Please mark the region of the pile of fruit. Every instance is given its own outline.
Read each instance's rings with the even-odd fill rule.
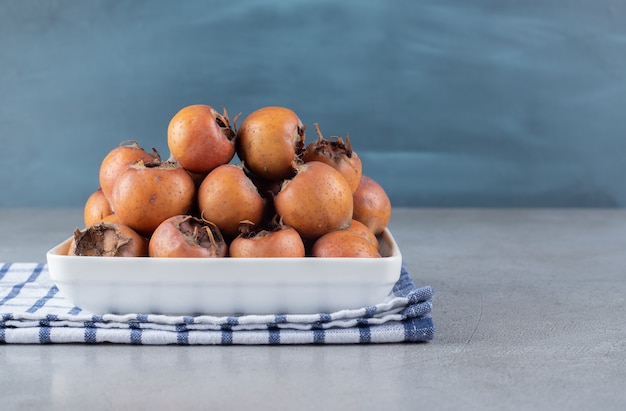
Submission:
[[[82,256],[215,257],[380,257],[379,240],[391,217],[391,203],[384,189],[375,181],[362,173],[362,162],[348,140],[337,136],[326,139],[316,123],[317,140],[305,146],[305,126],[291,109],[275,106],[263,107],[248,115],[237,128],[238,115],[231,123],[225,108],[221,114],[209,105],[189,105],[175,114],[168,125],[167,142],[171,157],[164,161],[154,147],[150,153],[134,141],[125,141],[108,153],[102,161],[99,174],[100,187],[89,197],[84,208],[85,229],[75,229],[68,254]],[[235,154],[241,162],[234,164]]]

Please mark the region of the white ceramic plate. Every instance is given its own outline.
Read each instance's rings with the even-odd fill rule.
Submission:
[[[97,314],[110,313],[157,313],[173,315],[188,315],[207,314],[218,315],[282,313],[286,314],[328,312],[373,305],[383,301],[399,278],[402,260],[400,251],[391,233],[387,229],[380,238],[380,250],[382,258],[210,258],[82,257],[66,255],[71,239],[65,241],[49,251],[47,257],[50,276],[63,295],[79,307]]]

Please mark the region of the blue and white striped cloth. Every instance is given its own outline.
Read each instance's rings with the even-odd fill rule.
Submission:
[[[374,306],[343,310],[338,312],[291,315],[191,316],[172,316],[141,313],[95,315],[75,306],[61,295],[49,276],[46,264],[26,263],[0,263],[0,343],[42,344],[51,343],[109,343],[155,345],[176,344],[180,345],[225,344],[265,345],[270,344],[339,344],[420,342],[433,340],[434,328],[431,316],[433,290],[429,287],[417,288],[403,264],[400,278],[386,300]]]

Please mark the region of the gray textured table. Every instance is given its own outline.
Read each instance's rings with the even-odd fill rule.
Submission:
[[[318,410],[447,409],[504,410],[509,409],[626,410],[626,210],[395,209],[390,226],[417,285],[432,285],[436,292],[433,315],[437,330],[435,341],[423,344],[354,346],[212,347],[86,345],[0,346],[0,408],[4,410],[23,409],[287,409]],[[82,221],[81,209],[0,209],[0,261],[45,261],[45,251],[68,236]]]

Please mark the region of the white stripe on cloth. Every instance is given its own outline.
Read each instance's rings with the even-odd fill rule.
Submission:
[[[96,315],[76,307],[69,301],[58,294],[58,290],[50,278],[45,264],[25,263],[0,263],[0,343],[34,344],[39,343],[110,343],[151,345],[172,344],[186,345],[201,344],[338,344],[416,342],[428,341],[434,339],[434,327],[431,317],[433,291],[431,287],[416,287],[404,265],[399,279],[387,299],[374,306],[343,310],[332,313],[321,313],[290,315],[192,316],[176,316],[136,313],[123,315],[113,314]]]

